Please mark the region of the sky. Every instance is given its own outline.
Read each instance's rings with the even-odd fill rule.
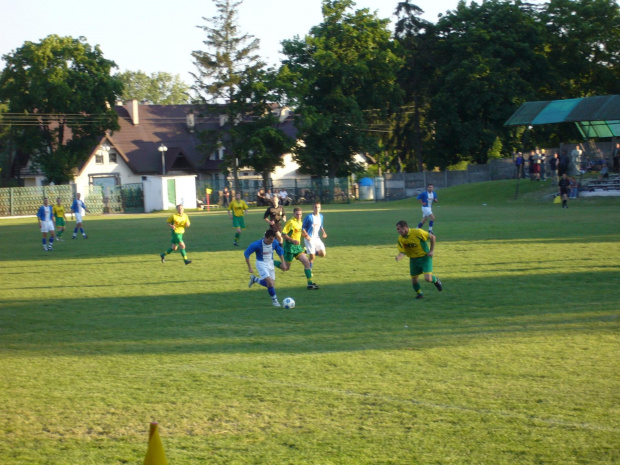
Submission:
[[[105,58],[116,62],[119,71],[143,71],[149,74],[161,71],[177,75],[188,84],[194,83],[189,73],[197,70],[190,55],[193,50],[204,50],[204,31],[196,26],[208,24],[202,18],[210,18],[218,14],[212,0],[181,0],[174,2],[167,0],[108,0],[104,2],[89,0],[0,0],[0,9],[3,19],[0,29],[0,56],[13,52],[27,41],[37,42],[51,34],[77,38],[83,35],[91,46],[99,45]],[[260,40],[260,55],[267,64],[274,66],[282,59],[280,41],[298,36],[303,37],[312,27],[321,23],[321,0],[244,0],[238,10],[238,24],[240,33],[252,35]],[[459,0],[420,0],[414,3],[426,12],[421,17],[435,23],[438,14],[455,8]],[[382,18],[391,18],[399,0],[356,0],[356,9],[367,8]],[[6,63],[0,59],[0,70]]]

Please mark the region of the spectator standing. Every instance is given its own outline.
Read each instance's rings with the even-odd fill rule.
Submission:
[[[523,168],[524,162],[523,155],[520,151],[518,153],[515,160],[516,174],[516,178],[518,179],[522,178],[524,174],[523,172]]]
[[[538,148],[537,151],[540,155],[540,177],[542,181],[546,181],[546,159],[545,152],[543,151],[541,152]]]
[[[570,193],[569,197],[574,199],[578,197],[578,184],[575,178],[571,177],[569,180]]]
[[[558,183],[558,173],[559,157],[557,152],[555,152],[549,161],[550,174],[554,183]]]
[[[616,146],[612,153],[613,159],[613,171],[616,173],[620,173],[620,143],[616,143]]]
[[[228,208],[230,201],[231,192],[230,191],[227,187],[224,187],[222,194],[222,205],[224,208]]]

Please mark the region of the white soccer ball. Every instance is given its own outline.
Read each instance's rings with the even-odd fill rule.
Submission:
[[[295,307],[295,303],[294,299],[290,297],[286,297],[283,301],[282,303],[284,308],[287,309],[292,309]]]

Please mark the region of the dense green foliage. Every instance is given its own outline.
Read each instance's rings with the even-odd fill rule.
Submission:
[[[142,71],[125,71],[116,75],[123,83],[122,99],[126,101],[134,99],[152,104],[162,105],[185,104],[190,103],[191,98],[189,93],[190,87],[181,80],[179,75],[174,75],[164,72],[159,72],[148,75]]]
[[[349,174],[356,168],[353,157],[356,153],[377,152],[376,135],[368,131],[370,122],[375,118],[385,118],[400,102],[400,90],[396,83],[396,74],[401,61],[396,52],[396,44],[391,40],[387,20],[380,19],[366,9],[349,12],[354,4],[351,0],[324,0],[323,5],[323,23],[314,27],[304,39],[297,38],[283,43],[283,52],[286,56],[283,65],[292,82],[288,95],[295,103],[298,120],[299,138],[304,142],[296,147],[295,156],[303,171],[318,176],[326,175],[332,178]]]
[[[118,129],[117,115],[111,107],[122,91],[122,82],[109,74],[116,65],[112,61],[105,59],[98,46],[92,47],[82,38],[78,39],[50,35],[39,43],[27,42],[13,53],[4,56],[6,66],[0,75],[0,101],[8,102],[8,112],[21,118],[12,136],[23,166],[30,156],[31,161],[42,169],[48,180],[60,185],[73,179],[74,170],[90,155],[90,151],[107,130]]]
[[[555,189],[546,183],[523,183],[521,200],[513,201],[514,181],[465,185],[439,191],[435,228],[438,237],[434,269],[445,285],[442,293],[425,283],[425,299],[414,301],[406,263],[395,262],[395,221],[405,219],[414,225],[421,212],[415,200],[324,207],[327,255],[313,266],[319,291],[307,291],[301,266],[296,262],[288,273],[277,272],[278,297],[295,297],[298,306],[292,311],[272,308],[265,288],[247,288],[248,275],[242,251],[232,247],[231,223],[224,212],[189,212],[192,225],[184,235],[193,264],[185,266],[177,253],[160,263],[158,254],[170,244],[165,214],[86,217],[84,224],[90,238],[57,243],[53,252],[43,252],[34,219],[1,219],[0,268],[3,295],[0,304],[0,457],[5,465],[141,463],[146,452],[149,422],[158,420],[164,448],[171,464],[293,464],[297,465],[454,464],[616,464],[620,462],[620,317],[618,199],[578,199],[563,210],[544,196]],[[263,209],[248,212],[243,246],[264,232]]]

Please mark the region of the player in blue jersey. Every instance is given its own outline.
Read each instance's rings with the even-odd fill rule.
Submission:
[[[267,288],[269,294],[272,300],[272,305],[276,307],[281,306],[277,298],[275,287],[275,269],[273,257],[275,251],[280,258],[282,263],[281,268],[286,272],[287,266],[284,257],[284,251],[278,241],[275,238],[277,233],[272,229],[268,229],[263,238],[250,244],[244,253],[246,263],[250,274],[249,287],[257,283]],[[259,277],[254,276],[254,272],[250,260],[251,254],[255,254],[256,259],[255,264]]]
[[[43,250],[48,251],[53,251],[53,244],[55,237],[55,228],[53,218],[53,207],[49,204],[49,200],[46,196],[44,199],[44,203],[38,210],[37,215],[39,227],[42,234],[42,238]],[[46,244],[47,240],[47,234],[50,233],[49,246]]]
[[[422,207],[422,221],[418,224],[418,228],[422,228],[427,219],[429,220],[429,228],[428,232],[433,234],[433,226],[435,218],[432,212],[432,204],[438,201],[436,193],[434,193],[434,188],[433,184],[428,184],[427,190],[418,195],[417,198],[420,202]]]
[[[72,239],[76,239],[77,235],[79,229],[84,239],[87,239],[88,237],[85,232],[82,225],[82,218],[85,212],[90,212],[81,198],[81,194],[77,192],[76,198],[73,202],[71,208],[72,213],[75,215],[76,225],[72,238]]]
[[[321,206],[320,202],[315,202],[313,206],[313,213],[307,215],[302,224],[303,229],[307,235],[304,239],[306,250],[310,264],[310,268],[312,268],[315,256],[326,257],[326,248],[321,238],[321,234],[323,239],[327,238],[327,233],[325,232],[323,214],[320,213],[321,209]]]

